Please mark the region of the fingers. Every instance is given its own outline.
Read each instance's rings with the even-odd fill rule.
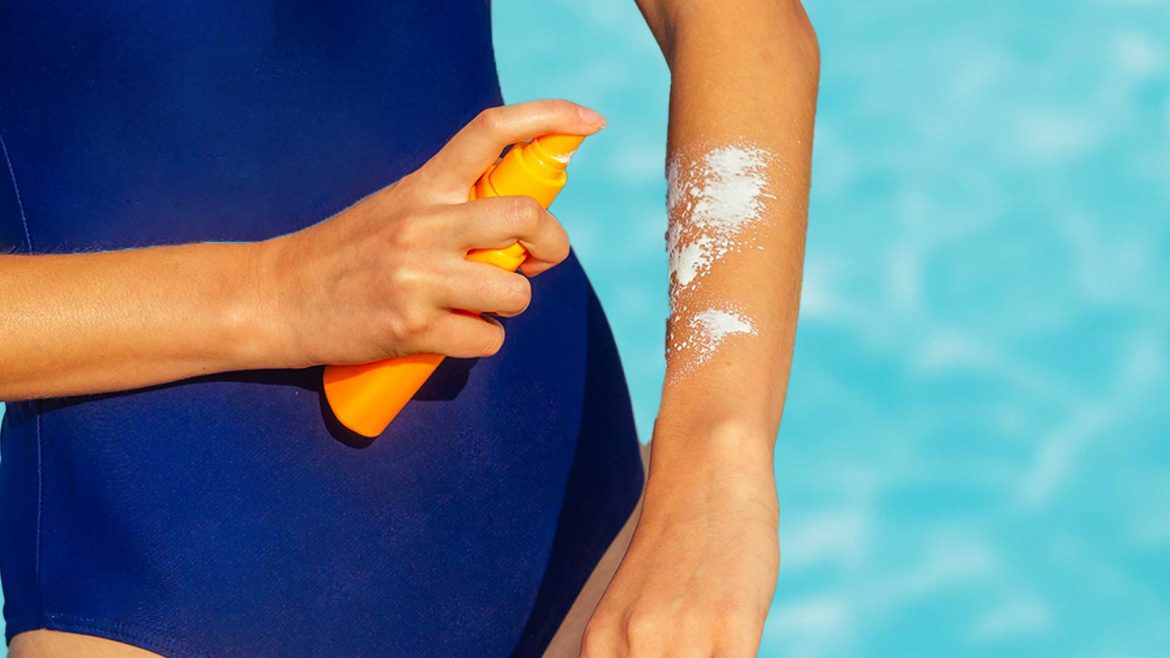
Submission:
[[[526,274],[533,275],[563,261],[569,255],[570,245],[568,235],[557,219],[530,197],[498,197],[478,200],[450,207],[448,220],[451,225],[450,235],[455,248],[467,251],[474,249],[507,247],[517,242],[521,243],[530,254],[524,268]]]
[[[492,356],[498,352],[504,343],[505,331],[500,322],[489,316],[481,316],[471,313],[447,313],[436,321],[429,339],[421,341],[419,347],[423,351],[459,358],[472,358]]]
[[[532,296],[531,284],[526,276],[508,271],[484,263],[460,262],[447,277],[448,284],[438,297],[437,303],[447,308],[482,313],[490,313],[506,317],[513,317],[525,311],[530,304]]]
[[[451,258],[447,263],[431,261],[427,267],[404,271],[392,285],[397,294],[385,295],[396,300],[394,307],[387,309],[386,335],[390,338],[386,350],[396,354],[435,353],[464,358],[490,356],[496,353],[503,343],[504,333],[502,325],[487,313],[510,317],[520,314],[529,306],[532,296],[531,285],[527,277],[486,264]]]
[[[591,135],[605,126],[605,120],[595,111],[565,100],[548,99],[491,108],[485,110],[458,132],[423,168],[436,184],[448,187],[452,192],[465,195],[470,187],[499,156],[502,150],[509,145],[551,132],[584,135]]]

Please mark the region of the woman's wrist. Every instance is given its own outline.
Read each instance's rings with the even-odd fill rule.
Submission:
[[[273,367],[267,314],[257,303],[256,249],[254,243],[201,243],[186,247],[194,250],[193,257],[188,257],[188,262],[203,271],[190,273],[205,283],[195,288],[201,292],[196,299],[202,299],[193,310],[203,315],[202,322],[192,323],[187,327],[195,344],[202,344],[208,360],[207,367],[209,371],[227,371]]]
[[[656,426],[647,481],[646,504],[650,508],[673,501],[687,501],[700,491],[704,496],[723,498],[729,505],[758,507],[774,517],[777,511],[773,457],[774,435],[750,424],[724,420],[717,422],[678,426],[660,418]]]
[[[240,342],[241,351],[236,356],[250,363],[252,368],[295,368],[316,365],[304,356],[294,343],[292,325],[295,319],[289,305],[290,289],[295,287],[293,273],[288,270],[288,259],[283,251],[288,236],[239,245],[246,249],[244,257],[245,285],[241,287],[243,293],[236,325],[237,330],[246,335]]]
[[[740,468],[746,465],[763,464],[770,473],[776,432],[766,420],[753,418],[744,412],[713,413],[710,408],[705,411],[670,409],[664,408],[656,420],[654,430],[654,455],[661,456],[660,463],[670,462],[673,467],[675,461],[694,465],[707,464],[717,467]]]

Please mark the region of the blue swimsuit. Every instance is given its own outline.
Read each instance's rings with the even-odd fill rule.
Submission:
[[[507,321],[507,344],[495,358],[448,361],[382,437],[368,446],[348,439],[322,406],[321,369],[227,373],[129,392],[9,404],[0,434],[0,555],[8,635],[44,627],[106,637],[172,656],[300,656],[539,655],[603,551],[629,516],[641,489],[642,472],[625,382],[605,318],[578,262],[573,258],[534,280],[534,302],[524,315]],[[311,225],[418,167],[480,109],[502,103],[493,61],[488,1],[289,0],[89,2],[9,0],[0,5],[0,249],[31,253],[60,253],[206,241],[252,241]]]

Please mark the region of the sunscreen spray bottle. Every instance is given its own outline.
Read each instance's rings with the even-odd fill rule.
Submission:
[[[444,357],[436,354],[417,354],[363,364],[327,366],[324,371],[324,388],[327,400],[336,418],[347,428],[370,439],[380,435],[436,369]],[[570,158],[585,137],[575,135],[549,134],[514,146],[475,183],[470,194],[471,199],[501,196],[531,196],[547,209],[567,181],[566,169]],[[481,249],[471,251],[466,258],[513,271],[517,270],[528,255],[522,244],[516,243],[503,249]]]

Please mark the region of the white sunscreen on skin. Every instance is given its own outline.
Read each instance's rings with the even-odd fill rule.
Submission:
[[[696,311],[695,296],[704,278],[721,259],[743,249],[743,232],[762,218],[767,200],[773,198],[768,189],[767,168],[776,159],[771,152],[751,145],[734,144],[714,148],[695,160],[676,155],[667,166],[669,227],[667,234],[667,246],[671,278],[671,322],[667,348],[672,357],[673,381],[682,377],[711,360],[726,338],[736,335],[757,335],[756,327],[748,315],[729,305],[704,306]]]
[[[726,338],[736,335],[757,335],[756,329],[750,317],[743,313],[732,308],[707,308],[685,319],[687,330],[685,339],[672,342],[670,349],[678,355],[686,357],[681,368],[676,370],[676,378],[687,374],[710,360]]]
[[[672,283],[683,290],[708,272],[715,261],[740,248],[737,238],[744,229],[760,219],[766,199],[772,196],[766,192],[767,183],[766,170],[773,157],[768,151],[753,146],[730,145],[712,149],[696,161],[685,161],[677,156],[668,164],[668,211],[672,221],[667,235],[668,251]]]

